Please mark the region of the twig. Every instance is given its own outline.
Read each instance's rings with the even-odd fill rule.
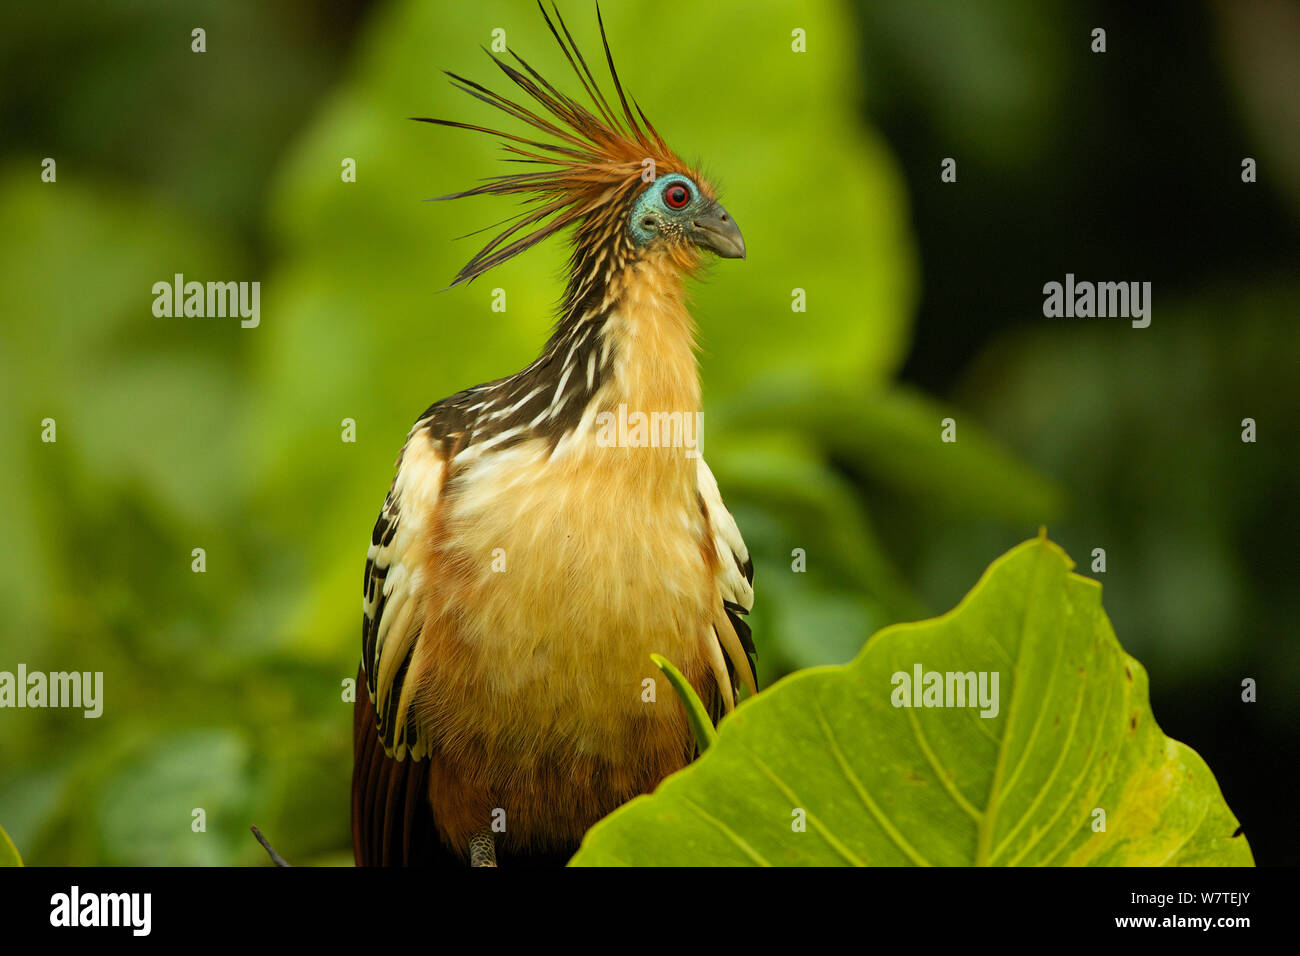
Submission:
[[[265,837],[257,826],[254,825],[250,827],[251,831],[262,847],[266,850],[275,866],[280,867],[287,867],[291,866],[278,853]]]

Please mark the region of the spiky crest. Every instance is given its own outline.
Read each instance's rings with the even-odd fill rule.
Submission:
[[[580,225],[575,234],[571,272],[592,256],[584,245],[618,240],[620,220],[644,184],[645,159],[653,160],[655,176],[678,171],[691,177],[711,197],[709,186],[667,146],[634,99],[630,104],[617,73],[598,5],[597,16],[608,68],[621,108],[621,116],[610,106],[553,2],[554,22],[539,0],[541,14],[596,112],[556,88],[516,53],[509,51],[522,70],[484,49],[495,65],[541,109],[529,108],[458,74],[446,73],[459,89],[542,132],[548,139],[527,137],[470,123],[416,116],[418,121],[488,133],[504,140],[503,148],[514,156],[508,161],[546,165],[550,169],[489,177],[479,186],[438,198],[451,199],[482,195],[520,195],[531,208],[497,225],[510,223],[460,269],[452,285],[467,282],[571,225]],[[582,277],[572,275],[567,300],[572,300]]]

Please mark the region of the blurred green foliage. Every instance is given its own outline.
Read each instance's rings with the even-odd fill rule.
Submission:
[[[17,80],[0,98],[7,156],[0,170],[0,280],[7,314],[0,330],[0,578],[0,669],[104,671],[106,710],[98,721],[60,710],[0,712],[0,818],[29,863],[265,863],[246,827],[256,822],[291,863],[347,863],[351,709],[341,685],[356,672],[363,551],[407,428],[434,399],[523,367],[541,348],[561,286],[563,245],[542,246],[467,287],[444,288],[483,236],[453,241],[512,212],[489,200],[423,203],[506,169],[491,137],[406,122],[422,114],[496,125],[503,120],[447,84],[444,69],[505,88],[480,46],[502,27],[511,47],[568,91],[576,87],[532,3],[497,1],[472,5],[356,2],[311,6],[140,3],[121,16],[91,3],[56,10],[10,4],[0,36]],[[1173,339],[1096,327],[1007,332],[942,396],[901,381],[922,288],[906,171],[861,110],[864,98],[888,113],[905,99],[987,163],[1022,168],[1052,142],[1024,120],[1048,116],[1065,87],[1062,64],[1033,47],[1051,30],[1032,4],[976,5],[923,31],[901,5],[719,3],[693,9],[690,31],[649,0],[611,5],[604,13],[622,80],[671,144],[704,167],[745,232],[750,259],[718,264],[693,295],[702,348],[706,454],[755,557],[761,683],[803,666],[849,661],[875,629],[948,607],[990,557],[1043,523],[1073,520],[1058,537],[1082,555],[1099,536],[1141,570],[1106,595],[1113,618],[1137,617],[1136,655],[1163,633],[1171,660],[1184,639],[1207,669],[1239,657],[1230,623],[1257,606],[1278,635],[1296,606],[1281,578],[1251,578],[1231,556],[1246,527],[1262,534],[1285,462],[1261,443],[1248,466],[1222,456],[1245,406],[1262,421],[1294,422],[1294,394],[1259,388],[1259,365],[1280,373],[1288,352],[1271,347],[1279,313],[1297,302],[1290,282],[1184,291],[1156,321]],[[178,273],[192,279],[261,281],[261,324],[153,317],[151,286]],[[594,68],[600,41],[587,3],[562,9]],[[1167,506],[1153,517],[1125,465],[1139,450]],[[1203,407],[1171,434],[1165,411],[1198,399]],[[189,53],[192,26],[207,27],[208,54]],[[957,444],[938,442],[941,418],[959,420]],[[1257,341],[1244,353],[1216,314]],[[42,157],[58,160],[58,183],[39,181]],[[792,27],[807,31],[808,53],[790,52]],[[44,418],[57,419],[58,443],[39,441]],[[865,37],[896,41],[889,58],[875,54]],[[207,572],[191,572],[191,550],[205,548]],[[343,418],[357,421],[357,442],[340,441]],[[806,290],[807,313],[791,312],[792,290]],[[506,290],[507,311],[490,311],[492,289]],[[343,159],[356,159],[356,183],[340,180]],[[806,554],[807,573],[791,573],[795,548]],[[195,808],[206,810],[206,833],[191,830]]]

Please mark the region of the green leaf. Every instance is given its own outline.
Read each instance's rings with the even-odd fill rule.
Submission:
[[[724,724],[714,745],[698,761],[594,826],[573,862],[577,865],[1250,865],[1252,854],[1206,765],[1193,750],[1164,736],[1152,716],[1145,670],[1122,650],[1101,607],[1099,584],[1071,573],[1073,564],[1059,547],[1043,537],[1024,543],[996,561],[956,609],[937,619],[886,628],[870,640],[852,664],[801,671],[740,706]],[[998,673],[997,713],[982,718],[978,707],[895,707],[895,674],[911,675],[918,664],[926,671]]]
[[[1063,493],[1054,481],[1029,468],[1001,446],[975,417],[902,385],[886,389],[844,388],[790,378],[768,381],[725,409],[721,430],[750,431],[776,421],[792,424],[826,450],[876,480],[905,492],[944,514],[987,516],[1035,524],[1054,519],[1063,509]],[[957,441],[941,442],[941,423],[950,416],[955,424]]]
[[[659,654],[651,654],[651,659],[667,677],[682,703],[685,709],[696,740],[699,752],[704,753],[716,738],[716,731],[702,702],[689,682],[671,662]]]
[[[891,614],[886,623],[912,618],[926,611],[915,599],[887,553],[865,511],[859,494],[848,481],[824,460],[824,454],[803,437],[783,431],[764,431],[758,427],[736,430],[743,438],[728,438],[708,447],[707,455],[733,513],[743,512],[748,505],[760,510],[759,520],[743,523],[751,552],[759,561],[774,548],[788,566],[792,547],[803,548],[811,560],[811,574],[834,586],[844,587],[857,595],[867,595],[883,604]],[[768,540],[764,525],[773,525],[776,534]],[[865,634],[855,640],[853,651],[858,649]]]
[[[0,827],[0,867],[19,867],[23,865],[19,852],[3,827]]]

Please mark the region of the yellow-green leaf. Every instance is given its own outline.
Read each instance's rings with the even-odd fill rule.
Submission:
[[[1059,547],[1043,537],[1024,543],[996,561],[956,609],[937,619],[887,628],[872,638],[851,664],[800,671],[744,704],[726,721],[708,752],[649,796],[636,799],[592,828],[573,862],[579,865],[908,865],[1251,865],[1251,852],[1208,767],[1192,749],[1165,736],[1152,717],[1144,668],[1122,650],[1102,609],[1100,585],[1070,572],[1074,565]],[[901,706],[900,674],[913,676],[918,665],[926,672],[985,674],[986,706],[954,706],[965,701],[937,697],[948,706]]]
[[[706,751],[717,735],[715,729],[702,702],[689,682],[673,664],[660,654],[650,654],[651,658],[656,665],[666,676],[684,706],[696,740],[698,750],[701,754]]]
[[[19,867],[23,865],[20,855],[15,845],[2,826],[0,829],[0,867]]]

